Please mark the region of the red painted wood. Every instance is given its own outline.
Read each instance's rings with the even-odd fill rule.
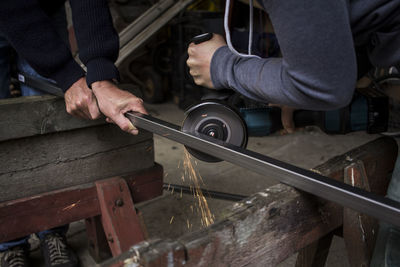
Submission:
[[[58,226],[89,217],[95,216],[100,214],[100,208],[98,204],[97,193],[95,187],[81,189],[68,189],[60,190],[49,193],[21,199],[0,203],[0,242],[4,242]]]
[[[161,195],[162,195],[163,191],[163,167],[159,164],[155,163],[154,167],[144,170],[133,173],[132,175],[124,176],[128,184],[131,191],[134,203],[137,203],[149,200]]]
[[[144,236],[136,213],[128,186],[124,179],[120,178],[114,178],[96,182],[96,185],[98,196],[102,217],[102,222],[105,234],[113,256],[118,255],[127,250],[134,244],[144,240]]]
[[[90,254],[97,263],[105,260],[111,257],[111,252],[106,239],[101,220],[101,216],[94,217],[85,219],[87,238],[88,236],[88,248]]]

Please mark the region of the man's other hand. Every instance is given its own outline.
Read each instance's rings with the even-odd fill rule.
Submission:
[[[99,118],[101,114],[97,104],[96,99],[91,89],[86,85],[86,79],[83,77],[77,81],[66,91],[65,96],[66,109],[69,114],[82,118],[87,119],[95,119]]]
[[[94,94],[95,94],[100,111],[106,116],[108,122],[112,122],[118,125],[122,130],[137,136],[138,131],[129,120],[123,114],[129,111],[134,111],[146,114],[148,114],[143,105],[143,100],[126,91],[119,89],[115,84],[110,81],[100,81],[94,82],[91,86]]]
[[[210,88],[214,88],[211,79],[210,66],[212,58],[216,50],[221,47],[226,45],[226,43],[222,36],[217,34],[213,34],[213,38],[208,41],[198,44],[190,43],[188,49],[188,53],[189,57],[186,63],[190,69],[190,73],[192,76],[196,84],[202,86]]]

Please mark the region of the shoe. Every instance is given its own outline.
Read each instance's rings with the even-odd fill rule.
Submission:
[[[78,259],[76,255],[72,249],[68,245],[66,241],[66,237],[58,233],[49,233],[42,239],[40,244],[42,253],[45,260],[45,267],[78,267],[79,265]]]
[[[25,267],[29,266],[28,261],[28,250],[26,246],[20,245],[22,246],[16,246],[9,249],[0,253],[0,267]]]

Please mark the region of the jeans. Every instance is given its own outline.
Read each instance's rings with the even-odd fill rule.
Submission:
[[[12,48],[6,39],[0,34],[0,99],[2,99],[10,97],[10,82],[11,50]],[[30,76],[35,77],[42,79],[49,80],[40,75],[21,57],[17,56],[17,68],[19,72],[30,75]],[[40,91],[22,84],[21,85],[21,92],[22,96],[42,95],[43,93]]]
[[[29,236],[27,236],[22,238],[2,243],[0,243],[0,252],[7,250],[15,246],[19,246],[24,245],[29,247],[29,241],[28,243]],[[54,228],[37,233],[37,237],[38,236],[40,240],[43,240],[47,234],[52,233],[58,233],[61,235],[65,235],[68,230],[69,226],[68,225],[64,225],[56,228]]]
[[[380,222],[380,224],[376,242],[374,251],[371,262],[371,267],[389,267],[400,266],[400,228],[385,222]],[[398,157],[396,163],[389,186],[387,193],[387,197],[396,201],[400,202],[400,157]]]
[[[9,89],[10,83],[10,54],[11,48],[8,42],[4,37],[0,35],[0,99],[6,98],[10,97],[10,93]]]
[[[10,78],[11,52],[12,48],[8,41],[0,32],[0,99],[6,98],[10,97],[10,93],[9,89],[10,83]],[[51,20],[59,35],[64,42],[69,45],[69,40],[68,36],[66,15],[64,6],[61,6],[57,11],[50,15]],[[52,81],[41,76],[26,62],[27,61],[18,55],[16,59],[17,67],[18,71],[25,74],[50,81]],[[33,88],[21,84],[21,92],[22,96],[42,95],[43,93]]]

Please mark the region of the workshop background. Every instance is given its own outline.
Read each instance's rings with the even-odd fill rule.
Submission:
[[[375,125],[367,125],[366,118],[368,111],[365,106],[373,107],[380,111],[390,101],[384,96],[374,94],[381,83],[386,82],[399,83],[400,77],[396,69],[377,69],[372,72],[359,83],[360,88],[348,109],[358,119],[350,125],[343,122],[346,118],[341,116],[343,110],[332,113],[302,113],[300,127],[294,134],[284,134],[280,122],[280,114],[278,108],[271,108],[265,103],[259,103],[245,98],[230,90],[214,91],[195,85],[186,67],[187,47],[193,37],[202,33],[209,32],[223,34],[223,17],[224,1],[216,0],[187,1],[149,0],[111,0],[110,5],[115,25],[121,37],[121,59],[117,62],[121,75],[121,83],[125,89],[133,92],[144,99],[147,110],[153,116],[180,126],[185,118],[185,110],[204,99],[217,99],[238,112],[243,119],[248,135],[247,148],[270,157],[307,169],[311,169],[334,157],[382,136],[382,132],[387,132],[387,121],[390,115],[388,110],[385,118],[376,118]],[[205,228],[201,214],[195,211],[196,199],[190,194],[184,194],[178,189],[173,191],[169,185],[193,186],[188,179],[182,179],[184,172],[185,149],[183,145],[169,140],[160,136],[154,135],[154,147],[155,161],[163,166],[165,190],[162,196],[135,206],[140,211],[149,239],[176,239]],[[209,163],[194,159],[195,168],[202,180],[200,183],[205,193],[214,221],[224,220],[227,210],[238,201],[208,197],[207,190],[243,196],[250,196],[279,183],[272,177],[266,177],[226,162]],[[275,57],[280,55],[279,45],[267,15],[256,7],[254,21],[255,33],[253,39],[254,54],[264,57]],[[248,6],[244,0],[235,2],[231,15],[232,42],[239,51],[246,50],[248,31]],[[82,267],[98,265],[89,254],[84,220],[72,224],[68,233],[69,244],[78,252]],[[340,236],[335,236],[329,251],[325,267],[349,266],[347,250],[343,240]],[[43,266],[38,241],[34,236],[31,238],[33,266]],[[278,265],[282,267],[296,266],[296,253]],[[78,56],[71,24],[70,38],[74,54]],[[390,108],[398,111],[399,104],[391,101]],[[132,22],[142,17],[136,28],[132,31]],[[151,8],[154,12],[146,18],[142,18]],[[14,86],[16,91],[19,83],[14,80]],[[397,133],[385,133],[395,137]],[[139,34],[139,38],[128,38]],[[333,116],[334,122],[328,123]],[[160,5],[166,12],[161,12]]]

